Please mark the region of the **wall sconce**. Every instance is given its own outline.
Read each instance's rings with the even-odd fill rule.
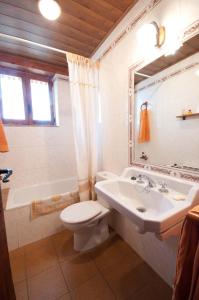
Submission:
[[[138,31],[137,34],[138,41],[141,46],[146,47],[156,47],[160,48],[164,43],[165,39],[165,27],[163,26],[157,26],[159,25],[155,22],[151,22],[142,26]]]

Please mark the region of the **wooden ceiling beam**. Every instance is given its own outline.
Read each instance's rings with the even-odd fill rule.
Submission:
[[[134,5],[134,2],[136,1],[132,0],[121,0],[123,1],[119,0],[108,0],[109,4],[119,9],[123,12],[125,11],[128,6]]]
[[[86,48],[86,50],[84,47],[80,47],[74,46],[74,44],[70,42],[71,43],[56,42],[56,41],[41,37],[41,36],[28,32],[16,29],[8,26],[0,25],[0,32],[9,35],[14,36],[31,41],[33,42],[42,44],[48,46],[61,49],[61,50],[70,52],[77,53],[84,56],[89,57],[91,52],[91,47]]]
[[[58,20],[52,22],[44,18],[41,14],[38,7],[38,0],[0,0],[0,33],[29,41],[35,43],[57,49],[59,52],[66,51],[89,57],[91,56],[126,14],[129,9],[133,7],[138,0],[57,0],[62,8],[62,13]],[[26,51],[29,56],[32,50],[33,57],[39,55],[39,50],[31,46],[27,47],[25,42],[20,41],[21,45],[14,43],[17,41],[9,39],[13,46],[10,46],[11,52],[15,49],[23,53]],[[44,58],[45,49],[40,51],[42,60]],[[8,45],[3,44],[4,49],[8,49]],[[47,57],[47,61],[51,54]]]
[[[53,27],[51,26],[47,28],[38,24],[32,23],[31,22],[27,20],[25,21],[14,16],[10,16],[2,13],[1,9],[0,12],[0,24],[13,27],[33,33],[41,32],[39,33],[44,36],[45,36],[46,32],[47,32],[49,36],[53,36],[57,39],[61,40],[63,41],[66,37],[66,32],[68,37],[72,40],[80,42],[87,45],[96,46],[100,41],[100,39],[92,37],[77,30],[65,25]]]
[[[91,58],[92,57],[104,42],[113,31],[123,18],[128,12],[131,8],[135,6],[135,5],[138,1],[139,0],[135,0],[131,1],[131,3],[126,9],[123,13],[120,18],[118,18],[116,22],[114,24],[106,34],[99,44],[98,45],[91,54]]]
[[[112,26],[113,22],[111,22],[105,18],[103,18],[93,12],[82,6],[77,3],[76,3],[71,0],[59,0],[59,2],[62,8],[62,13],[60,17],[56,22],[61,22],[59,23],[67,22],[67,19],[69,16],[74,18],[73,19],[72,23],[77,21],[81,21],[82,26],[92,26],[97,30],[103,31],[105,33],[110,26]],[[4,4],[5,5],[10,5],[11,8],[15,10],[18,8],[19,9],[23,9],[25,14],[30,13],[35,16],[40,17],[43,22],[46,21],[47,24],[52,24],[52,22],[44,19],[40,13],[35,0],[35,2],[34,6],[32,1],[30,0],[1,0],[0,2]],[[21,17],[23,16],[22,14]]]
[[[62,7],[63,15],[65,11],[70,14],[70,15],[75,16],[89,24],[92,25],[97,28],[100,28],[106,32],[110,29],[110,27],[115,23],[109,20],[104,17],[102,17],[98,14],[82,5],[72,0],[59,0],[60,6]]]
[[[113,9],[119,13],[122,14],[123,12],[123,10],[117,6],[113,5],[114,4],[110,2],[112,1],[102,0],[96,0],[94,1],[101,3],[99,4],[105,7],[109,10],[113,10]],[[82,0],[78,0],[80,1]]]
[[[73,1],[78,3],[83,6],[93,11],[103,18],[105,17],[112,22],[114,22],[119,18],[121,17],[122,12],[116,8],[109,5],[108,2],[105,2],[97,0],[91,0],[93,1],[87,0],[73,0]]]
[[[11,51],[20,55],[25,56],[31,56],[31,55],[37,59],[41,58],[40,59],[45,61],[49,61],[54,64],[65,64],[66,58],[65,54],[63,53],[59,53],[45,48],[41,48],[41,47],[26,43],[22,43],[17,41],[11,41],[7,39],[2,39],[1,37],[0,42],[0,51],[3,50],[4,52],[7,51]]]
[[[26,32],[39,36],[46,39],[53,40],[54,42],[61,43],[72,44],[78,48],[81,48],[86,47],[91,50],[96,47],[96,45],[100,42],[97,42],[92,39],[90,39],[86,41],[84,39],[80,40],[73,38],[76,36],[72,35],[72,37],[67,34],[67,36],[59,33],[60,32],[53,32],[49,29],[32,24],[13,18],[3,15],[0,12],[0,26],[3,26]],[[89,42],[89,47],[88,45]]]
[[[20,66],[18,67],[30,70],[39,70],[45,72],[43,73],[47,73],[52,74],[50,75],[57,74],[68,75],[68,72],[67,63],[65,67],[48,63],[41,61],[33,59],[30,59],[30,58],[17,55],[8,54],[3,52],[0,52],[0,64],[5,67],[5,63],[15,66]]]
[[[84,21],[76,17],[71,15],[66,12],[62,14],[58,21],[52,23],[41,16],[37,10],[36,10],[32,6],[32,10],[26,9],[28,1],[23,4],[22,1],[18,2],[14,0],[5,1],[10,3],[4,3],[4,1],[0,0],[0,10],[3,14],[19,19],[35,24],[42,27],[49,28],[53,30],[61,31],[61,27],[63,32],[67,33],[67,29],[65,26],[78,31],[89,36],[100,40],[106,33],[106,31],[103,31],[100,27],[96,28],[95,26],[91,25]]]

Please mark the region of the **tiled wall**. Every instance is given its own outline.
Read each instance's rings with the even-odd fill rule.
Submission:
[[[59,126],[55,127],[39,127],[25,126],[21,127],[11,126],[6,126],[5,129],[9,144],[10,152],[0,155],[0,168],[8,167],[13,169],[14,173],[9,184],[3,185],[3,188],[8,187],[20,187],[52,181],[56,179],[59,179],[76,176],[76,171],[74,147],[72,129],[72,120],[70,103],[69,82],[62,79],[56,79],[54,83],[54,89],[58,104]]]
[[[114,48],[101,60],[100,79],[100,88],[102,104],[102,127],[103,169],[111,171],[120,174],[123,169],[128,166],[128,68],[143,58],[136,42],[136,31],[142,23],[156,21],[160,24],[170,24],[172,29],[177,26],[186,27],[193,22],[198,19],[199,11],[198,0],[162,0],[144,19],[137,23],[133,30],[126,35],[115,47],[113,43],[119,33],[125,29],[130,21],[136,19],[136,15],[140,13],[146,5],[153,2],[149,0],[140,0],[133,11],[132,9],[126,17],[99,49],[94,58],[96,58],[106,51],[107,47],[112,44]],[[115,228],[123,237],[162,277],[166,281],[171,284],[174,276],[175,262],[177,239],[161,242],[154,236],[149,234],[142,236],[137,233],[132,223],[117,213],[112,221]],[[145,48],[145,60],[149,59],[149,53]]]
[[[5,219],[7,238],[9,251],[13,250],[17,248],[42,239],[59,232],[64,230],[64,226],[63,222],[59,219],[60,212],[54,212],[48,215],[36,218],[35,220],[30,220],[30,206],[26,206],[24,207],[5,211],[4,215]]]

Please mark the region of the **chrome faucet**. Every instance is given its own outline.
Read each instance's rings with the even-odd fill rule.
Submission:
[[[152,188],[156,186],[156,182],[152,179],[149,177],[145,175],[145,179],[149,182],[148,183],[147,187]]]
[[[148,184],[147,184],[146,188],[152,188],[156,186],[156,182],[148,176],[140,174],[139,174],[137,179],[137,183],[144,183],[144,180],[147,180]]]

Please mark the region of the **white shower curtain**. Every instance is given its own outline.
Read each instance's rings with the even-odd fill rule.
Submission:
[[[72,107],[73,123],[75,146],[79,189],[80,201],[95,199],[94,187],[98,161],[97,144],[97,130],[98,108],[98,75],[99,63],[84,57],[70,53],[67,53],[67,59],[69,70],[69,75]]]

